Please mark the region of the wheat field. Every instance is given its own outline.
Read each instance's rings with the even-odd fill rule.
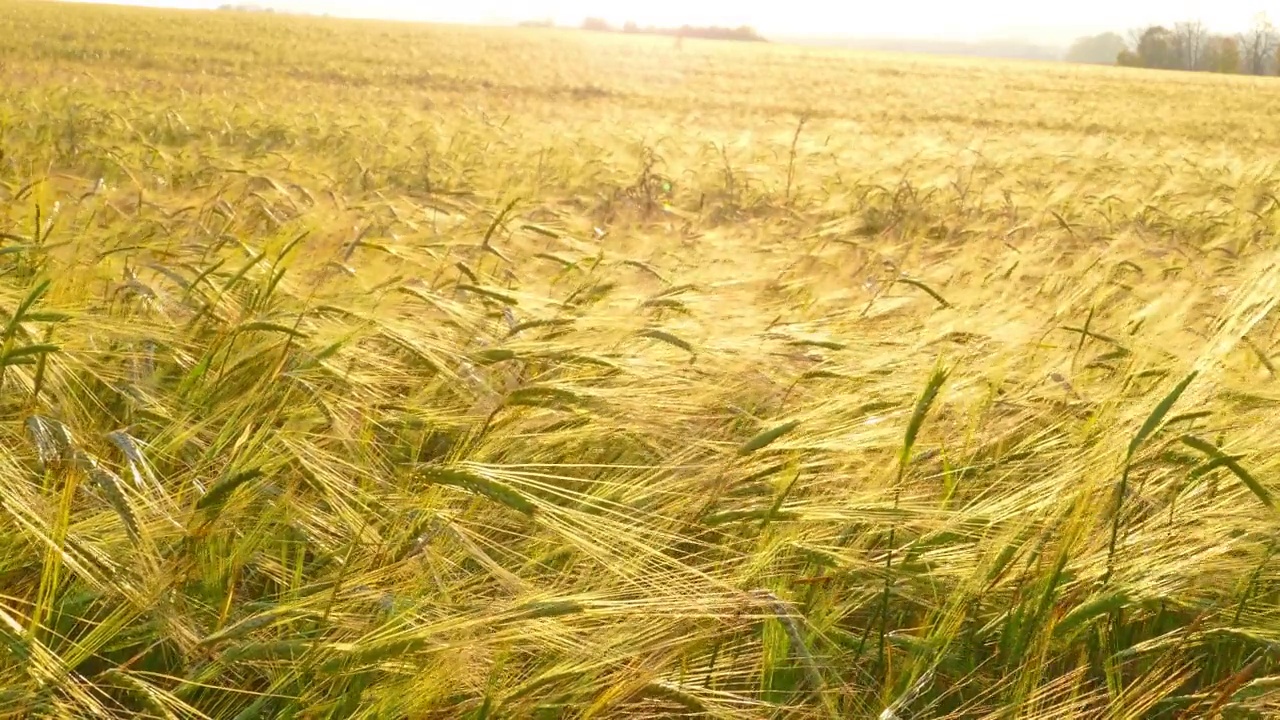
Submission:
[[[934,58],[553,30],[444,27],[242,13],[186,13],[17,1],[0,5],[0,613],[0,716],[28,718],[1020,718],[1264,718],[1280,711],[1277,322],[1280,299],[1280,80]]]

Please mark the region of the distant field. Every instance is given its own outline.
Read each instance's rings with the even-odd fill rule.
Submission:
[[[1280,285],[1280,80],[948,59],[532,29],[476,29],[228,13],[183,13],[17,1],[0,9],[0,717],[335,718],[1265,718],[1280,712],[1279,391],[1276,378]]]

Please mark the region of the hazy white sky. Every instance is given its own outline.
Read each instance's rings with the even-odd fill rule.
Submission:
[[[142,0],[132,0],[138,4],[201,7],[239,1],[292,10],[352,16],[469,22],[504,21],[550,17],[563,24],[577,24],[586,16],[602,17],[617,23],[632,19],[640,24],[669,25],[691,24],[752,25],[764,33],[788,33],[918,37],[965,39],[993,36],[1039,38],[1060,38],[1107,30],[1120,31],[1155,23],[1166,23],[1197,18],[1216,31],[1232,32],[1245,29],[1257,13],[1265,12],[1280,23],[1280,0],[1069,0],[1062,2],[1039,0],[788,0],[782,3],[747,0],[452,0]]]

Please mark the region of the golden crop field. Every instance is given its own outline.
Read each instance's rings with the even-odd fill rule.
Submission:
[[[0,6],[0,716],[28,718],[1018,718],[1265,718],[1280,711],[1278,323],[1280,276],[1280,79],[902,56],[557,30],[460,28],[243,13],[185,13],[16,1]]]

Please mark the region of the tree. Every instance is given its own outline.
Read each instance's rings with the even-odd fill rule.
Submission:
[[[1065,58],[1068,62],[1096,64],[1117,64],[1119,55],[1126,49],[1124,38],[1115,33],[1105,33],[1100,35],[1078,38],[1067,51]]]
[[[1208,36],[1205,26],[1199,21],[1190,21],[1175,24],[1173,35],[1173,45],[1178,64],[1175,66],[1185,70],[1205,70],[1205,53]]]
[[[1134,59],[1139,67],[1170,69],[1178,67],[1178,58],[1175,47],[1175,38],[1172,32],[1162,26],[1151,26],[1143,30],[1131,32]]]
[[[1155,25],[1129,31],[1127,46],[1115,53],[1115,63],[1121,66],[1262,75],[1280,73],[1280,33],[1263,14],[1259,14],[1248,32],[1232,36],[1214,35],[1199,21],[1178,22],[1171,28]],[[1069,59],[1082,58],[1092,42],[1103,36],[1083,38],[1074,44]]]
[[[1210,37],[1206,45],[1204,65],[1206,69],[1211,72],[1230,74],[1240,73],[1241,63],[1240,43],[1236,37],[1215,35]]]
[[[607,32],[612,30],[612,29],[608,22],[599,18],[585,18],[581,27],[585,30]]]
[[[1239,42],[1243,72],[1254,75],[1266,75],[1274,65],[1275,56],[1280,49],[1280,35],[1264,13],[1254,17],[1254,22],[1249,31],[1242,35]]]

